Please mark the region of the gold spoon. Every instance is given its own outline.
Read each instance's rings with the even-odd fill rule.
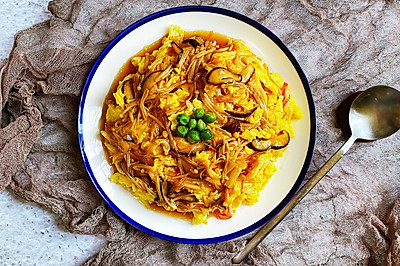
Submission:
[[[343,156],[357,139],[370,140],[375,140],[385,138],[397,132],[400,128],[400,92],[393,88],[382,85],[378,85],[370,88],[361,93],[356,97],[351,105],[349,113],[349,122],[352,134],[348,140],[322,167],[295,195],[283,209],[265,225],[261,229],[232,260],[233,263],[240,263],[279,223],[313,188]]]

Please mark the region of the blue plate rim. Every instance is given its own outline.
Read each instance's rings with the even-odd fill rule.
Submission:
[[[155,13],[143,18],[127,27],[111,41],[101,53],[93,65],[85,82],[81,95],[78,113],[78,137],[81,156],[87,172],[93,184],[100,195],[113,211],[130,224],[140,230],[146,233],[162,239],[179,243],[192,244],[208,244],[226,241],[237,238],[253,231],[266,223],[282,210],[299,189],[308,171],[313,156],[316,137],[316,118],[315,107],[310,87],[307,79],[299,64],[293,55],[282,41],[273,33],[268,29],[256,21],[241,14],[233,11],[221,8],[206,6],[182,6],[163,10]],[[142,25],[158,18],[184,12],[203,12],[214,13],[231,17],[246,23],[260,31],[268,37],[284,52],[295,68],[300,78],[306,94],[310,115],[310,140],[305,161],[296,181],[292,188],[283,200],[268,214],[258,221],[243,229],[227,235],[212,238],[196,239],[176,237],[164,234],[153,230],[146,227],[129,217],[117,207],[102,189],[95,177],[85,151],[85,146],[83,138],[83,124],[82,117],[87,93],[93,77],[102,61],[114,46],[128,34]]]

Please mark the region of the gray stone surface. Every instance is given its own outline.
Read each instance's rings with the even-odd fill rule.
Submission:
[[[0,191],[0,265],[78,265],[84,262],[89,257],[97,253],[106,243],[104,237],[96,236],[73,234],[65,230],[58,222],[56,217],[47,210],[39,207],[37,204],[31,203],[21,200],[10,192],[6,191]]]
[[[1,19],[0,30],[0,58],[6,58],[11,50],[13,44],[14,36],[17,31],[25,29],[29,27],[34,24],[50,18],[50,13],[47,9],[48,0],[36,0],[18,1],[14,1],[0,0],[0,15]]]

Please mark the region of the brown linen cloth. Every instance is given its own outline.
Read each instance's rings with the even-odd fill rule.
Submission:
[[[0,189],[8,188],[22,198],[39,203],[58,215],[67,229],[72,232],[84,234],[103,234],[110,242],[99,254],[86,262],[91,265],[228,265],[231,259],[245,244],[250,235],[222,243],[203,245],[190,245],[168,242],[145,234],[126,224],[103,203],[88,178],[80,158],[77,139],[76,120],[80,93],[91,65],[108,42],[130,24],[151,13],[172,7],[168,1],[109,0],[105,1],[85,0],[56,0],[50,2],[51,19],[16,34],[14,47],[7,61],[0,62],[1,74]],[[226,8],[246,15],[264,25],[278,35],[298,59],[310,82],[317,110],[318,132],[314,158],[309,173],[309,177],[342,145],[345,139],[335,121],[335,110],[349,94],[375,84],[386,84],[400,89],[400,5],[398,1],[267,1],[252,0],[242,1],[181,1],[172,2],[176,5],[208,5]],[[386,139],[368,143],[357,143],[323,180],[254,251],[244,263],[250,265],[383,265],[400,265],[400,168],[399,164],[400,133]]]

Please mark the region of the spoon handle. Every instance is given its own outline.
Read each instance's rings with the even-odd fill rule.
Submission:
[[[342,157],[348,150],[352,145],[357,138],[352,135],[345,144],[323,165],[314,176],[310,178],[308,182],[298,191],[284,208],[274,217],[266,224],[262,227],[260,231],[247,243],[243,250],[236,255],[232,260],[233,263],[238,263],[242,262],[255,247],[271,232],[290,211],[309,193],[312,189],[329,171]]]

